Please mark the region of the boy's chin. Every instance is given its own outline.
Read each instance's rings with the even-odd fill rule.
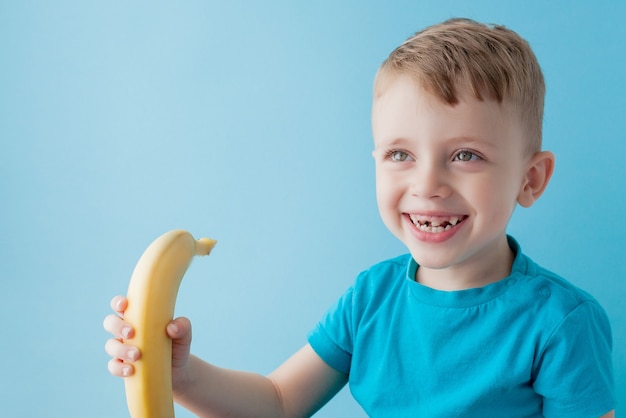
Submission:
[[[442,270],[451,267],[454,263],[450,256],[449,251],[448,253],[440,254],[426,253],[422,250],[410,249],[410,253],[413,259],[421,268],[425,268],[431,270]]]

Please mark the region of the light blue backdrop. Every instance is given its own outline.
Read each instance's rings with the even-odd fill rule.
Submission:
[[[593,293],[607,309],[614,328],[618,413],[626,414],[626,314],[622,305],[626,291],[624,199],[625,185],[626,52],[625,2],[605,1],[375,1],[91,1],[5,0],[0,5],[0,286],[3,339],[0,379],[0,415],[14,417],[127,417],[122,380],[109,376],[103,346],[107,336],[101,327],[111,296],[125,292],[133,266],[148,242],[169,229],[182,228],[220,240],[209,259],[195,260],[181,288],[176,314],[190,316],[195,326],[193,351],[219,365],[267,373],[303,344],[308,330],[364,267],[403,251],[379,220],[375,204],[369,123],[370,88],[377,66],[395,46],[418,29],[456,15],[505,24],[529,39],[544,69],[548,87],[545,123],[545,145],[557,154],[557,171],[545,196],[532,210],[518,210],[509,229],[533,258]],[[345,390],[318,417],[364,416]],[[178,417],[191,416],[179,409]]]

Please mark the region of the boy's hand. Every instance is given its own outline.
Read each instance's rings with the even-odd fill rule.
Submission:
[[[124,377],[131,376],[134,372],[133,362],[137,361],[141,356],[140,350],[132,345],[124,343],[123,340],[133,338],[134,330],[131,325],[124,321],[123,315],[127,305],[127,299],[122,296],[116,296],[111,301],[111,307],[118,315],[112,314],[107,316],[103,323],[104,329],[114,336],[105,343],[105,350],[112,358],[108,364],[108,370],[113,376]],[[172,340],[172,377],[174,390],[184,381],[190,352],[191,336],[191,324],[187,318],[181,317],[170,322],[165,329]]]

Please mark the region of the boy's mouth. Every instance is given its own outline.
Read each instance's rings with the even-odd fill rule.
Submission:
[[[467,219],[467,215],[447,216],[426,216],[414,214],[409,214],[409,217],[412,223],[419,229],[424,232],[437,233],[446,231],[451,229]]]

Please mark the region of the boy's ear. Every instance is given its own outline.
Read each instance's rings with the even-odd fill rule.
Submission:
[[[517,200],[520,205],[524,207],[529,207],[541,196],[548,184],[554,170],[555,158],[551,152],[547,151],[542,151],[533,155],[528,164],[528,168],[521,187]]]

